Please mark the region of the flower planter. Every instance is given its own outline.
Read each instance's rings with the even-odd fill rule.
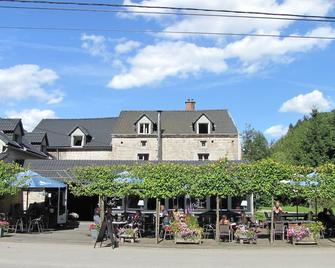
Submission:
[[[2,228],[0,228],[0,237],[3,237],[4,235],[4,229]]]
[[[316,245],[318,244],[317,240],[316,240],[311,237],[306,237],[302,239],[301,240],[293,239],[291,241],[292,244],[297,245]]]
[[[186,237],[182,237],[180,233],[175,233],[174,237],[175,241],[175,244],[179,243],[196,244],[200,244],[202,242],[201,237],[202,236],[194,236]]]
[[[98,236],[98,230],[96,229],[91,229],[90,233],[91,231],[91,236],[93,240],[96,240]]]
[[[134,233],[134,235],[123,234],[121,235],[120,236],[120,242],[123,243],[128,241],[132,243],[134,243],[136,238]]]

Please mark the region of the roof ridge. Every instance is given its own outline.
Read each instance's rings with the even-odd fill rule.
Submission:
[[[226,108],[224,109],[204,109],[188,111],[186,110],[159,110],[159,111],[160,111],[163,112],[194,112],[211,111],[228,111],[228,109]],[[158,110],[127,110],[123,110],[119,113],[126,112],[158,112],[158,111]]]
[[[100,117],[84,118],[46,118],[41,120],[41,121],[46,120],[92,120],[107,119],[116,119],[119,117],[117,116],[113,117]]]

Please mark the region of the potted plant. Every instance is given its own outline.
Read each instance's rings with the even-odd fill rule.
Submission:
[[[138,233],[138,229],[136,228],[120,228],[118,231],[118,237],[120,238],[121,242],[128,241],[133,242],[131,243],[135,242],[136,236]]]
[[[1,220],[0,223],[0,237],[1,237],[3,236],[5,231],[8,231],[9,226],[9,222]]]
[[[252,228],[248,228],[247,226],[243,225],[238,225],[236,230],[235,235],[237,239],[240,243],[250,243],[251,241],[254,243],[256,243],[257,239],[257,235],[255,230]]]
[[[287,234],[291,242],[291,243],[298,244],[317,244],[320,234],[324,229],[324,228],[321,222],[312,222],[314,223],[310,223],[298,225],[294,225],[289,227]]]
[[[203,230],[202,229],[198,224],[197,220],[194,216],[190,215],[187,215],[183,220],[183,217],[180,221],[176,221],[172,222],[171,227],[172,232],[174,233],[175,243],[196,243],[200,244]]]

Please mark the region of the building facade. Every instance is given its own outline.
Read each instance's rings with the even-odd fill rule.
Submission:
[[[21,119],[4,119],[0,118],[0,160],[8,162],[16,162],[22,165],[26,159],[47,159],[48,157],[47,151],[48,141],[45,133],[34,133],[34,134],[25,132],[22,125]]]
[[[187,100],[185,110],[175,111],[122,111],[118,118],[74,119],[45,119],[40,122],[33,132],[46,132],[49,140],[48,153],[58,160],[145,160],[154,161],[158,160],[167,161],[217,160],[225,158],[229,160],[241,160],[240,140],[238,130],[231,116],[227,110],[196,110],[194,100]]]

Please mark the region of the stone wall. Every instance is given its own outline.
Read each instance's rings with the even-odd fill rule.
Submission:
[[[56,151],[49,152],[49,153],[54,159],[63,160],[111,160],[113,159],[112,154],[113,154],[112,150],[90,151],[78,150],[72,149],[74,150],[69,150],[56,152]]]

